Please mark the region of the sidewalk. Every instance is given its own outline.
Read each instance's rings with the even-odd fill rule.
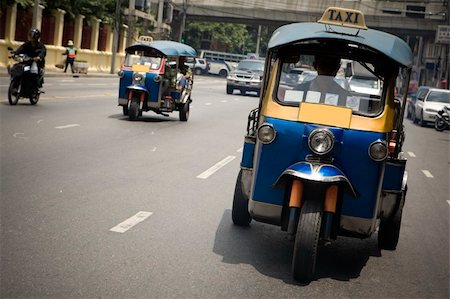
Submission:
[[[87,74],[73,74],[68,71],[67,73],[64,73],[63,70],[55,68],[46,68],[44,77],[73,77],[73,75],[77,75],[81,78],[86,77],[90,77],[105,78],[114,77],[118,78],[118,77],[117,73],[111,74],[108,72],[90,71],[89,70]],[[0,67],[0,77],[9,77],[6,67]]]

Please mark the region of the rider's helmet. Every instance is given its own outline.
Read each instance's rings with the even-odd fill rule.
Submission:
[[[30,40],[39,41],[41,34],[39,30],[35,28],[34,28],[30,30],[28,35],[29,39]]]

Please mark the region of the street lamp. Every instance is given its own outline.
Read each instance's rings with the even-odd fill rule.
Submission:
[[[116,58],[118,50],[119,33],[120,21],[120,8],[121,0],[116,0],[116,4],[114,21],[113,36],[112,54],[111,61],[111,67],[110,72],[111,74],[115,73],[116,65]]]

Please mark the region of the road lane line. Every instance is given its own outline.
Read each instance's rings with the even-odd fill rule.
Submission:
[[[447,201],[450,206],[450,200],[447,200]]]
[[[425,170],[421,170],[424,174],[426,177],[430,178],[434,178],[434,176],[429,172],[431,171]]]
[[[242,147],[238,149],[237,148],[237,152],[243,152],[243,147]]]
[[[16,132],[18,133],[14,133],[13,136],[14,138],[18,138],[27,139],[27,137],[22,136],[25,134],[21,132]]]
[[[148,218],[148,217],[152,215],[152,212],[140,211],[138,213],[122,222],[109,230],[113,232],[123,233],[125,232],[134,226]]]
[[[230,162],[236,158],[235,156],[229,156],[217,163],[213,166],[197,176],[197,178],[204,179],[208,178],[210,176]]]
[[[409,156],[412,157],[416,157],[416,155],[412,152],[408,152]]]
[[[58,126],[54,128],[57,129],[64,129],[69,128],[81,126],[78,124],[68,124],[70,125]]]
[[[213,105],[211,104],[213,103],[208,103],[210,102],[204,104],[207,106]]]
[[[152,152],[156,152],[156,149],[158,148],[154,147],[152,151]]]
[[[42,122],[44,120],[38,120],[37,122],[38,124]]]

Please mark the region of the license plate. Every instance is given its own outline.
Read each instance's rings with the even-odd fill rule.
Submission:
[[[24,71],[29,71],[30,70],[30,66],[25,66],[24,69]]]

